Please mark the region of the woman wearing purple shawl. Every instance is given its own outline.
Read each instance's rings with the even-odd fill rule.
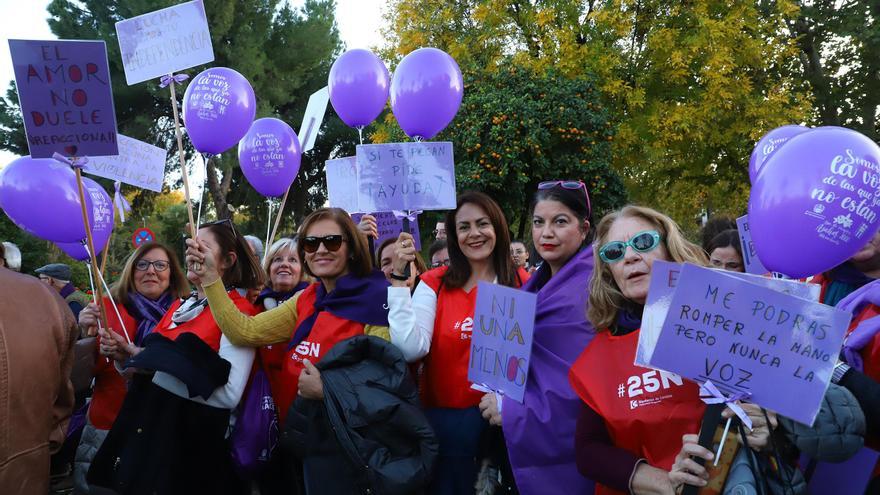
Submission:
[[[139,246],[129,258],[124,266],[118,282],[111,289],[111,295],[117,306],[118,313],[114,310],[109,298],[105,296],[104,303],[110,330],[121,335],[126,334],[135,346],[140,347],[145,337],[151,333],[173,302],[189,293],[190,287],[174,252],[162,244],[150,241]],[[126,394],[126,383],[109,359],[99,358],[96,348],[95,356],[93,392],[87,415],[88,421],[84,429],[75,456],[74,479],[78,492],[89,493],[85,477],[94,456],[115,420]],[[79,313],[79,326],[91,336],[90,330],[97,325],[99,309],[93,302]]]
[[[593,267],[592,249],[587,248],[592,239],[590,228],[590,202],[585,184],[580,181],[552,181],[539,184],[533,209],[532,234],[534,247],[544,262],[523,289],[537,294],[537,310],[529,374],[523,403],[493,394],[485,395],[480,405],[484,417],[502,428],[517,488],[522,495],[553,493],[593,493],[593,482],[579,474],[576,464],[573,439],[581,401],[569,384],[568,370],[595,333],[586,317],[589,282]]]

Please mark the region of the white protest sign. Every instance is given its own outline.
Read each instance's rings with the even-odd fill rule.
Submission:
[[[93,175],[122,182],[137,187],[157,192],[161,192],[164,179],[165,166],[167,153],[165,149],[157,147],[123,135],[118,133],[118,141],[119,155],[95,157],[89,157],[88,162],[84,167],[84,172]]]
[[[184,3],[121,21],[116,23],[116,30],[120,48],[127,84],[130,85],[214,61],[214,55],[204,6],[201,0]]]
[[[325,161],[325,169],[327,184],[329,206],[334,207],[341,208],[350,213],[361,212],[358,208],[357,179],[357,165],[355,157],[345,157]]]
[[[358,205],[361,211],[403,211],[426,210],[450,210],[456,208],[456,192],[452,142],[411,142],[381,144],[359,145],[356,149],[357,165]]]
[[[303,153],[307,152],[313,148],[323,120],[329,100],[329,92],[328,87],[324,87],[311,95],[304,115],[303,121],[298,133]]]

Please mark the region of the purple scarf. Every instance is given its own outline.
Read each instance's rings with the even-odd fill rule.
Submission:
[[[289,299],[298,292],[307,288],[309,284],[306,282],[301,282],[289,291],[276,291],[269,287],[265,288],[260,292],[255,301],[255,305],[262,305],[264,300],[267,298],[273,298],[279,305]]]
[[[880,317],[874,317],[862,321],[845,339],[842,352],[844,360],[851,366],[859,371],[863,371],[863,362],[860,352],[874,337],[880,330]],[[880,306],[880,280],[876,280],[856,290],[839,302],[836,307],[850,313],[856,318],[868,303]]]
[[[367,325],[388,326],[387,291],[389,284],[380,270],[373,270],[368,276],[362,278],[349,274],[337,279],[335,289],[328,294],[323,284],[319,282],[316,289],[316,298],[314,304],[315,312],[300,322],[288,346],[288,351],[307,338],[311,331],[319,314],[325,310],[338,317]]]
[[[583,403],[570,386],[568,378],[569,369],[596,333],[586,318],[589,282],[593,267],[592,250],[588,245],[565,264],[557,274],[548,280],[549,266],[545,263],[522,289],[537,294],[537,310],[529,373],[523,404],[503,397],[502,414],[503,430],[518,490],[522,495],[531,495],[560,492],[581,494],[593,492],[593,482],[579,474],[575,461],[574,442],[576,421]]]
[[[168,310],[174,300],[170,292],[166,290],[158,299],[154,301],[136,292],[130,292],[128,295],[129,303],[126,307],[130,314],[137,322],[137,330],[134,340],[135,345],[142,347],[144,338],[151,333]]]

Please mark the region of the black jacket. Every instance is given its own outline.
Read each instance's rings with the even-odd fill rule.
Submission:
[[[420,494],[427,486],[439,449],[435,435],[419,406],[417,388],[409,373],[404,357],[396,347],[382,339],[365,335],[354,337],[336,344],[317,364],[323,381],[324,401],[315,401],[298,397],[288,415],[281,446],[302,460],[307,493],[311,495],[328,494]]]
[[[122,495],[156,494],[160,495],[201,493],[222,494],[240,493],[239,482],[233,473],[226,434],[231,411],[198,403],[178,396],[152,383],[152,374],[138,373],[132,381],[118,416],[91,464],[87,477],[90,485],[111,489]],[[158,334],[145,340],[146,348],[130,364],[152,370],[164,369],[186,383],[216,388],[227,383],[230,365],[206,344],[192,334],[184,333],[173,342]]]

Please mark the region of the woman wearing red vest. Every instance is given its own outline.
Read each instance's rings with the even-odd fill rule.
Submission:
[[[391,275],[393,287],[388,290],[389,319],[400,324],[391,328],[391,340],[410,362],[426,357],[421,388],[424,407],[440,442],[440,455],[431,491],[436,494],[473,493],[477,471],[476,456],[481,435],[488,424],[484,421],[478,408],[483,392],[472,389],[467,377],[474,313],[478,281],[492,282],[511,287],[520,287],[529,277],[525,270],[517,270],[511,259],[509,230],[503,212],[495,201],[483,193],[466,192],[459,196],[456,209],[447,214],[446,225],[450,265],[425,272],[411,297],[404,272],[406,265],[415,259],[416,252],[411,234],[403,233],[399,236],[394,270]]]
[[[88,475],[88,483],[110,488],[119,493],[234,493],[239,487],[232,471],[226,436],[231,412],[239,403],[249,377],[255,354],[253,348],[237,346],[223,336],[208,305],[203,291],[199,289],[187,298],[175,300],[140,348],[130,344],[117,334],[105,334],[101,354],[113,356],[118,364],[131,356],[121,367],[137,369],[117,420],[97,454]],[[238,235],[231,221],[225,220],[202,225],[197,233],[201,245],[210,246],[221,289],[239,310],[249,314],[256,314],[257,310],[244,296],[248,290],[257,289],[263,285],[262,270],[243,238]],[[198,278],[190,270],[187,275],[191,280]]]
[[[697,385],[672,374],[644,368],[633,364],[638,342],[642,310],[647,296],[653,261],[660,260],[706,265],[707,259],[702,249],[686,240],[675,222],[665,215],[648,208],[628,206],[605,216],[598,225],[594,253],[597,262],[590,284],[588,317],[598,333],[573,365],[569,376],[573,387],[585,404],[578,420],[575,442],[578,468],[583,475],[597,482],[596,494],[632,493],[637,494],[659,493],[672,494],[675,487],[685,482],[702,486],[705,470],[690,459],[690,455],[711,458],[711,454],[696,443],[705,406],[700,399]],[[759,408],[743,405],[753,420],[749,441],[753,447],[766,443],[769,430]]]
[[[176,255],[164,245],[154,242],[140,244],[124,265],[119,281],[110,289],[119,314],[114,309],[109,297],[103,298],[110,331],[120,335],[127,335],[135,346],[142,347],[144,338],[150,334],[175,300],[189,293],[189,286]],[[88,407],[87,420],[76,454],[74,476],[76,488],[83,493],[88,493],[88,488],[85,480],[91,461],[111,427],[122,405],[126,392],[125,381],[115,368],[110,360],[99,356],[96,348],[95,357],[93,393]],[[89,334],[96,333],[99,310],[95,304],[90,304],[79,313],[79,326]],[[102,342],[100,334],[97,338],[98,346]]]

